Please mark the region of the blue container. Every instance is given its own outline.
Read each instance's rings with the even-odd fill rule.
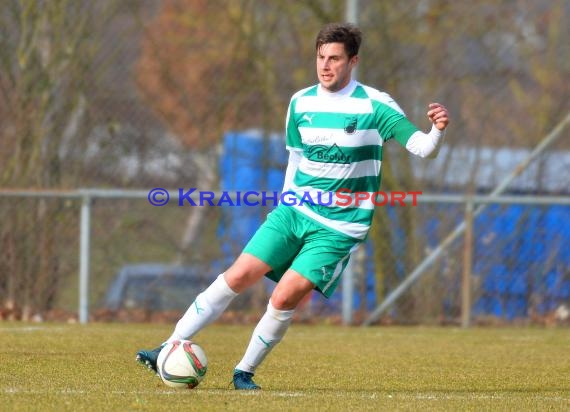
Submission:
[[[225,134],[223,141],[223,152],[219,159],[220,179],[220,190],[225,191],[240,191],[242,197],[239,205],[229,206],[223,206],[222,217],[218,231],[218,235],[221,239],[225,262],[230,263],[236,258],[264,220],[268,210],[274,207],[272,200],[263,201],[262,192],[267,191],[269,196],[274,191],[280,192],[282,187],[287,158],[287,154],[283,137],[277,135],[265,136],[259,131],[254,130],[245,132],[229,132]],[[255,207],[244,203],[243,195],[249,191],[260,193],[248,196],[249,203],[259,203]]]

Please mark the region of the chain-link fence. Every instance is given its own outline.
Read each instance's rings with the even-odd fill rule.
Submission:
[[[237,254],[268,208],[150,206],[147,197],[91,196],[89,238],[84,238],[85,198],[62,193],[84,187],[147,191],[155,187],[205,190],[279,190],[286,154],[279,138],[290,97],[295,91],[315,83],[314,38],[323,23],[355,18],[364,35],[356,77],[364,83],[390,93],[419,128],[430,128],[424,114],[429,101],[440,101],[450,109],[451,123],[442,152],[435,161],[415,161],[397,144],[388,144],[383,162],[382,190],[486,195],[496,188],[570,111],[569,55],[570,5],[566,0],[453,2],[415,0],[403,2],[337,0],[281,2],[254,0],[61,1],[5,0],[0,11],[0,189],[5,191],[0,198],[0,313],[2,318],[75,318],[83,285],[78,274],[89,270],[89,313],[97,318],[144,319],[169,316],[168,311],[140,310],[135,291],[120,311],[102,307],[114,278],[127,279],[183,265],[183,276],[214,276]],[[520,205],[492,204],[474,221],[471,313],[481,319],[546,321],[554,316],[564,317],[568,261],[553,239],[566,239],[568,227],[545,222],[569,220],[567,206]],[[353,303],[355,322],[368,318],[464,216],[463,205],[443,201],[410,208],[380,208],[368,243],[355,258]],[[377,321],[412,322],[456,322],[460,276],[465,271],[461,236],[438,257]],[[569,196],[569,141],[565,130],[506,189],[510,195]],[[308,299],[300,313],[306,318],[321,315],[340,317],[343,286],[331,300]],[[268,283],[238,301],[231,312],[249,316],[266,298]],[[244,147],[254,158],[243,157],[231,143],[241,136],[261,136],[261,145]],[[59,196],[7,196],[7,189],[59,192]],[[517,253],[534,257],[522,240],[546,251],[534,260],[513,260]],[[161,307],[161,302],[151,302],[159,294],[145,293],[143,307]],[[82,246],[90,251],[88,263],[78,257]],[[171,296],[163,300],[174,303],[187,297]],[[173,289],[158,282],[153,288]]]
[[[206,201],[202,207],[197,193],[181,200],[178,191],[170,190],[171,202],[164,206],[153,206],[143,192],[93,191],[58,193],[4,193],[0,198],[0,212],[3,218],[16,215],[15,209],[28,210],[26,223],[13,221],[13,230],[4,230],[3,242],[8,253],[3,254],[0,264],[5,277],[1,287],[14,306],[5,308],[4,317],[32,319],[78,319],[81,299],[87,299],[90,320],[171,321],[179,317],[197,294],[231,263],[255,229],[255,225],[243,228],[245,214],[261,222],[266,214],[264,208],[245,205],[232,207],[212,206]],[[522,197],[477,198],[480,210],[474,205],[472,230],[455,237],[410,287],[401,293],[390,307],[371,323],[397,323],[460,324],[462,316],[468,315],[471,324],[500,323],[568,324],[568,304],[570,300],[570,256],[566,247],[570,239],[570,197],[545,198],[526,196]],[[381,208],[378,212],[389,217],[390,246],[384,251],[370,239],[353,258],[351,306],[354,322],[360,323],[405,280],[411,268],[420,264],[468,219],[471,198],[424,194],[417,197],[418,203]],[[346,282],[328,301],[316,292],[304,302],[296,315],[303,320],[331,319],[340,322]],[[266,280],[239,298],[225,315],[230,319],[246,320],[257,316],[266,303],[273,284]],[[198,236],[184,248],[179,245],[186,235],[186,222],[199,209],[204,215]],[[88,264],[87,294],[81,297],[80,264]],[[412,235],[405,233],[409,224],[401,219],[414,220]],[[80,254],[85,234],[88,238],[88,249]],[[211,194],[215,206],[223,192],[216,192]],[[50,210],[50,219],[41,221],[40,214]],[[415,250],[415,261],[408,261],[410,248]],[[79,213],[87,206],[87,215]],[[31,227],[28,232],[17,227]],[[402,215],[398,209],[409,209]]]
[[[473,199],[461,199],[445,196],[435,202],[421,202],[413,212],[416,228],[413,238],[408,235],[398,239],[399,247],[403,249],[410,247],[417,249],[419,258],[411,264],[414,269],[429,261],[417,278],[416,282],[399,294],[392,305],[368,318],[368,322],[381,321],[384,315],[386,322],[459,324],[512,323],[564,323],[567,319],[567,311],[570,300],[569,278],[570,260],[564,245],[568,243],[570,232],[568,225],[568,198],[550,199],[553,204],[544,204],[545,199],[534,197],[481,197],[479,205],[471,203]],[[381,299],[393,295],[394,287],[399,287],[411,272],[410,265],[400,263],[386,272],[388,276],[378,279],[375,286],[382,285],[385,292]],[[398,231],[404,226],[401,221],[391,229]]]

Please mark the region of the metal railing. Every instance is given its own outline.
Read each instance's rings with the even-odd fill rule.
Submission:
[[[0,198],[60,198],[75,199],[81,201],[79,221],[79,248],[78,253],[79,265],[78,282],[79,286],[78,307],[78,318],[80,323],[87,323],[89,319],[89,294],[91,245],[92,235],[91,228],[92,202],[97,199],[147,199],[149,192],[145,190],[99,189],[55,190],[36,190],[30,189],[22,190],[0,189]],[[433,204],[465,204],[465,220],[455,228],[423,262],[414,273],[421,273],[423,269],[433,263],[440,251],[444,249],[461,235],[472,237],[473,229],[473,220],[481,210],[482,205],[496,204],[507,205],[555,205],[570,206],[570,196],[514,196],[510,195],[492,196],[475,196],[436,194],[422,194],[415,199],[418,205]],[[469,279],[471,270],[470,243],[466,241],[462,288],[462,326],[469,326],[471,301],[470,297],[471,293]],[[377,308],[363,324],[371,324],[384,311],[394,303],[417,278],[412,275],[405,279]],[[343,293],[343,316],[345,323],[352,323],[351,302],[352,294]],[[347,290],[352,291],[352,284],[353,280],[349,273],[343,285]],[[235,199],[235,193],[229,192],[231,196]],[[219,193],[215,193],[215,197],[219,197]],[[403,201],[410,202],[410,198]],[[171,192],[176,193],[177,189]]]

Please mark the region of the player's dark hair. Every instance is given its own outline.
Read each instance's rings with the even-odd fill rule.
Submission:
[[[318,51],[322,45],[329,43],[343,43],[349,59],[358,54],[362,38],[362,34],[359,28],[350,23],[329,23],[321,29],[316,38],[316,50]]]

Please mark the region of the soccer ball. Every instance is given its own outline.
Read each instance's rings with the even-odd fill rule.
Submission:
[[[162,349],[157,359],[157,366],[159,375],[164,383],[168,386],[176,388],[194,388],[203,380],[207,370],[207,359],[204,350],[197,344],[189,340],[175,340],[165,345]]]

